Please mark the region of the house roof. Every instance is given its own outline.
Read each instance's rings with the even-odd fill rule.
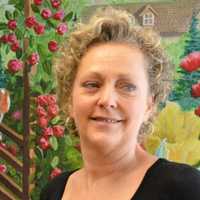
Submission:
[[[150,11],[154,14],[155,18],[155,24],[153,28],[158,31],[161,35],[166,36],[180,35],[181,34],[188,31],[190,22],[191,22],[192,14],[193,12],[197,14],[200,12],[200,0],[175,0],[177,1],[159,2],[143,3],[139,3],[117,4],[112,7],[123,8],[127,10],[134,15],[136,21],[141,25],[142,25],[141,15],[146,11]],[[85,19],[84,21],[93,13],[96,8],[101,7],[105,7],[105,5],[101,6],[92,6],[87,8],[84,13],[83,18]]]

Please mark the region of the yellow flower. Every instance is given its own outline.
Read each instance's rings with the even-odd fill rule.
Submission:
[[[168,151],[168,159],[174,161],[183,163],[187,163],[193,165],[197,163],[200,159],[200,142],[199,138],[200,134],[200,118],[195,115],[193,111],[182,111],[180,107],[177,103],[171,102],[167,102],[166,106],[159,114],[154,123],[154,129],[151,135],[147,136],[145,143],[145,148],[151,153],[155,154],[156,150],[159,146],[161,142],[166,138],[166,147]]]

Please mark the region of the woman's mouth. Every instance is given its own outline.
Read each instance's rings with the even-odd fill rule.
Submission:
[[[123,120],[116,119],[114,118],[102,117],[90,117],[91,120],[98,122],[110,123],[111,124],[119,123]]]

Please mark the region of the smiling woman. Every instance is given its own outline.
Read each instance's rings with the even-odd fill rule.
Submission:
[[[60,105],[66,119],[70,116],[73,119],[80,138],[81,150],[84,164],[82,169],[69,173],[64,173],[56,178],[45,187],[41,195],[41,200],[78,200],[83,199],[94,200],[169,200],[176,199],[187,200],[191,199],[196,200],[200,198],[200,173],[191,167],[186,165],[174,163],[148,154],[141,146],[139,136],[149,131],[145,127],[153,118],[158,104],[165,99],[170,87],[171,71],[170,64],[164,52],[159,43],[159,37],[152,31],[137,27],[132,22],[132,16],[125,11],[107,8],[96,13],[87,24],[80,24],[71,34],[67,44],[63,45],[60,57],[56,59],[55,65],[58,85],[58,97],[60,101]]]

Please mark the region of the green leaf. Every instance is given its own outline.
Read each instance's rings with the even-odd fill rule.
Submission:
[[[0,23],[0,30],[8,29],[7,28],[7,24],[5,23]]]
[[[22,49],[20,49],[16,51],[16,56],[19,60],[22,56]]]
[[[21,31],[19,28],[17,28],[15,33],[16,33],[17,38],[20,39],[24,38],[23,35],[22,29]]]
[[[52,136],[49,140],[50,143],[54,151],[56,151],[58,148],[58,142],[56,137],[54,136]]]
[[[73,142],[71,137],[68,135],[66,135],[65,138],[65,142],[67,146],[73,146]]]
[[[40,10],[36,5],[32,4],[31,5],[32,10],[36,13],[40,13]]]
[[[51,124],[53,125],[58,124],[59,120],[60,122],[60,118],[61,117],[57,116],[51,120]]]
[[[64,22],[67,21],[71,21],[73,17],[73,12],[72,11],[70,12],[65,16],[63,20]]]
[[[11,12],[7,11],[5,11],[5,16],[7,20],[11,20],[13,17]]]
[[[36,155],[38,159],[39,160],[43,159],[44,155],[43,156],[43,151],[38,147],[36,147],[35,150]]]
[[[13,14],[15,19],[17,18],[20,14],[19,10],[16,9]]]
[[[60,157],[56,156],[52,159],[51,164],[52,168],[55,168],[59,163],[59,158]]]

